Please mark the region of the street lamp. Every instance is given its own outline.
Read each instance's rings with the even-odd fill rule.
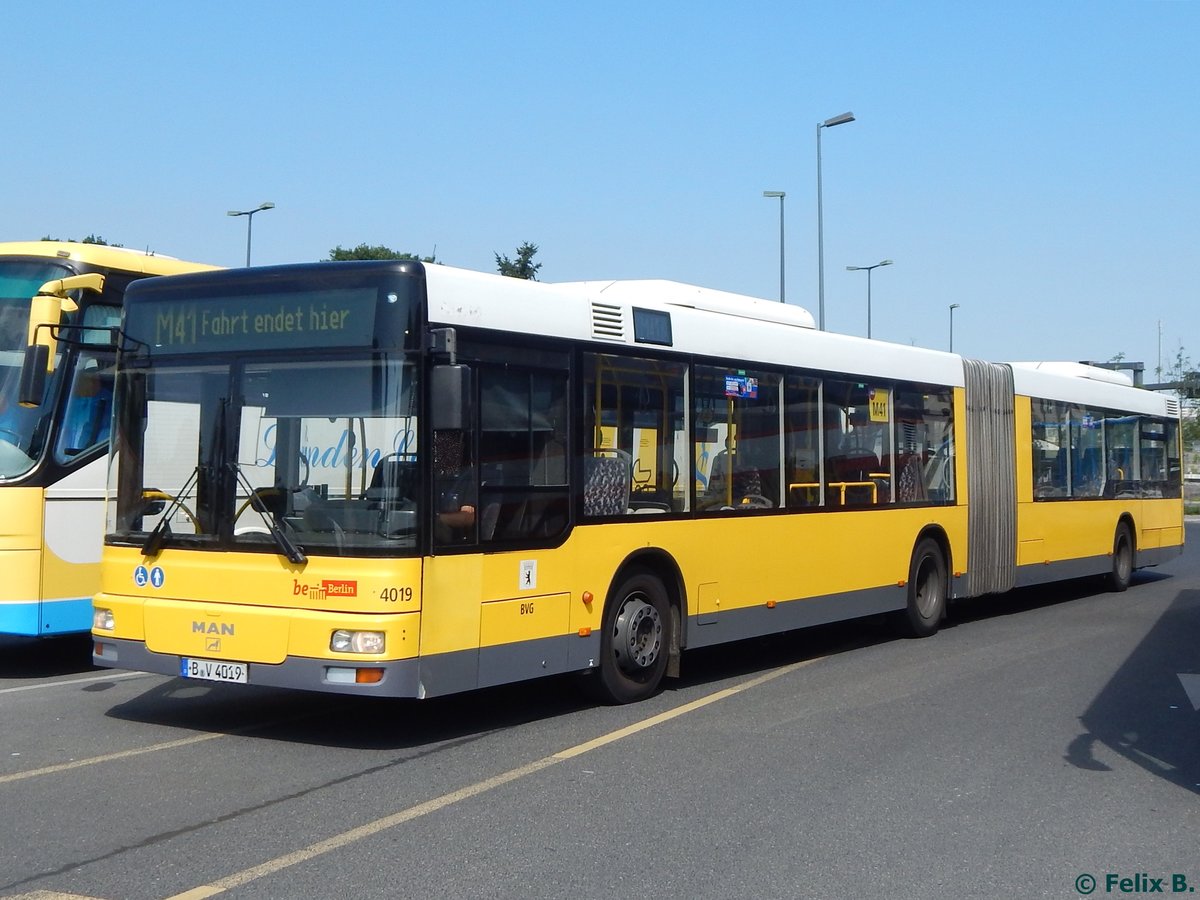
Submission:
[[[953,353],[954,320],[954,310],[961,306],[957,303],[949,304],[949,351]]]
[[[785,302],[785,278],[784,255],[784,200],[787,193],[780,191],[763,191],[763,198],[778,198],[780,202],[780,303]]]
[[[893,261],[889,259],[870,266],[846,266],[847,271],[867,271],[867,277],[868,287],[867,296],[867,338],[871,338],[871,274],[874,269],[879,267],[893,265]]]
[[[820,330],[825,330],[824,299],[823,259],[822,187],[821,164],[821,135],[822,129],[852,122],[856,119],[850,111],[826,120],[816,126],[817,166],[817,204],[818,226],[818,260],[819,282],[819,307],[818,326]]]
[[[264,202],[254,209],[246,211],[228,211],[226,215],[234,217],[241,216],[246,216],[248,224],[247,235],[246,266],[250,267],[251,252],[252,217],[255,213],[274,208],[275,204],[272,202]]]

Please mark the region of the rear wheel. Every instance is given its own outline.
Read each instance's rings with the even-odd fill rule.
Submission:
[[[1130,586],[1134,560],[1134,547],[1132,533],[1127,523],[1121,522],[1117,527],[1114,538],[1112,560],[1112,569],[1108,577],[1109,588],[1115,592],[1123,592]]]
[[[896,620],[902,632],[913,637],[927,637],[936,632],[945,613],[948,589],[946,564],[939,544],[933,538],[923,538],[917,545],[910,563],[907,606],[897,614]]]
[[[651,696],[660,686],[667,665],[671,623],[670,606],[666,589],[658,578],[645,572],[636,572],[625,578],[611,596],[604,615],[599,671],[588,677],[589,686],[597,697],[607,702],[620,704],[638,701]]]

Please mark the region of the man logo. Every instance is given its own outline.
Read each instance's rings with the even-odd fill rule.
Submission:
[[[205,647],[206,651],[220,651],[221,647],[221,639],[219,638],[210,638],[206,640],[206,645]]]
[[[234,624],[197,621],[192,621],[192,632],[213,635],[227,635],[232,636],[236,633]]]

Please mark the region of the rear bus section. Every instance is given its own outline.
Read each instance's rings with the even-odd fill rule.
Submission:
[[[1133,569],[1156,565],[1182,553],[1184,542],[1179,401],[1150,391],[1135,389],[1124,376],[1076,363],[1013,364],[1017,385],[1015,416],[1021,440],[1017,458],[1019,511],[1016,584],[1031,585],[1081,576],[1105,575],[1118,591],[1128,587]]]

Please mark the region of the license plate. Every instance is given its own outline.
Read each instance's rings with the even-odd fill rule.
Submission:
[[[181,677],[223,682],[236,683],[247,683],[248,665],[244,663],[203,659],[181,658]]]

